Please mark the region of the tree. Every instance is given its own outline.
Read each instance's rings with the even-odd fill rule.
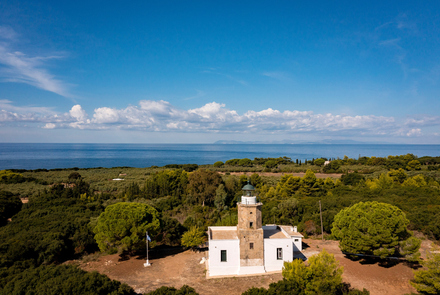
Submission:
[[[220,167],[224,165],[225,164],[221,161],[218,161],[214,163],[213,166],[216,167]]]
[[[184,285],[179,289],[175,289],[177,288],[171,287],[163,286],[153,291],[144,294],[147,295],[198,295],[198,293],[193,288],[188,286],[189,285]]]
[[[355,185],[359,184],[362,180],[365,180],[365,178],[361,175],[355,172],[353,173],[345,174],[341,176],[341,180],[344,185]]]
[[[330,254],[324,249],[322,252],[309,258],[309,272],[311,275],[311,279],[306,289],[306,293],[319,294],[327,293],[334,294],[337,288],[342,282],[342,278],[343,268],[339,266],[339,262],[335,259],[334,255]],[[312,292],[307,292],[308,289]]]
[[[8,222],[6,221],[13,216],[21,210],[22,206],[22,202],[19,197],[14,195],[10,192],[4,191],[0,191],[0,226],[4,225]]]
[[[222,211],[227,204],[227,197],[228,197],[227,193],[223,184],[220,184],[217,188],[215,192],[215,195],[214,204],[219,211]]]
[[[284,222],[292,224],[293,222],[293,218],[297,215],[298,211],[298,200],[294,198],[290,198],[282,201],[278,204],[277,209],[278,207],[278,212],[281,216],[280,217],[281,220],[284,224]]]
[[[334,173],[339,171],[340,167],[342,161],[340,160],[333,160],[328,164],[323,167],[323,172],[328,173]]]
[[[0,183],[5,183],[9,184],[16,183],[21,183],[25,181],[26,181],[26,179],[22,174],[11,172],[13,171],[7,170],[0,170]]]
[[[94,227],[95,239],[101,251],[120,252],[127,250],[131,251],[141,248],[145,245],[145,234],[147,230],[150,236],[157,234],[160,227],[160,222],[157,210],[149,205],[138,203],[116,203],[107,207],[103,213],[98,217],[96,226]]]
[[[420,187],[428,185],[423,175],[416,175],[416,176],[406,179],[402,184],[402,186],[409,186]]]
[[[304,294],[335,294],[337,289],[341,287],[343,268],[339,266],[339,262],[334,257],[325,250],[322,251],[322,252],[309,258],[307,267],[303,261],[297,259],[291,262],[285,262],[282,274],[284,279],[292,283],[300,290],[304,290]]]
[[[189,203],[194,204],[203,204],[210,205],[214,203],[215,195],[216,190],[220,183],[222,183],[222,179],[219,173],[209,170],[201,169],[191,173],[188,178],[188,199]]]
[[[43,265],[36,268],[29,268],[15,273],[11,270],[7,279],[5,286],[0,286],[0,294],[32,294],[37,295],[56,294],[60,295],[81,294],[101,294],[124,295],[136,295],[137,293],[129,286],[114,280],[109,279],[106,275],[100,274],[97,272],[87,272],[73,265],[62,265],[58,266],[52,265]]]
[[[414,279],[410,282],[413,287],[416,288],[419,293],[424,294],[440,294],[440,253],[431,253],[426,261],[423,261],[422,264],[425,268],[415,271],[414,272]]]
[[[269,168],[273,168],[277,167],[278,163],[273,159],[269,160],[267,160],[263,165],[264,167]]]
[[[73,181],[72,180],[74,181],[78,179],[81,179],[81,177],[80,173],[76,172],[71,172],[73,173],[70,173],[68,177],[69,181]]]
[[[192,226],[189,230],[182,235],[182,237],[181,244],[186,247],[194,249],[198,246],[204,243],[206,239],[204,231],[200,228],[195,226]]]
[[[370,254],[379,256],[383,258],[397,254],[399,254],[399,245],[410,238],[413,235],[407,229],[409,222],[404,213],[398,208],[389,204],[375,202],[361,202],[342,210],[335,216],[333,224],[332,233],[340,242],[339,246],[343,252],[358,254]],[[419,247],[406,247],[402,254],[409,255],[414,254],[418,251]]]
[[[263,186],[263,181],[259,174],[255,173],[253,173],[250,178],[250,182],[254,187],[259,188],[260,188],[262,184]]]
[[[324,159],[320,158],[315,160],[314,159],[314,164],[318,166],[320,166],[324,165],[325,161]]]
[[[388,172],[388,176],[391,177],[394,182],[399,183],[403,183],[407,178],[408,177],[405,171],[401,168],[400,168],[396,170],[393,169]]]
[[[407,170],[421,170],[421,165],[419,161],[417,160],[411,160],[413,161],[409,161],[406,167]]]
[[[339,262],[330,254],[323,250],[322,252],[309,258],[308,263],[308,267],[301,259],[296,259],[291,262],[284,262],[284,267],[282,271],[283,279],[275,283],[271,283],[268,290],[261,288],[252,288],[244,292],[242,295],[282,295],[286,294],[293,295],[313,295],[317,294],[328,295],[341,294],[364,295],[370,294],[366,289],[360,290],[350,288],[350,285],[342,282],[343,267],[339,267]]]
[[[247,158],[242,158],[244,159],[240,159],[238,163],[238,166],[245,167],[252,167],[253,165],[253,164],[252,160],[251,160]]]

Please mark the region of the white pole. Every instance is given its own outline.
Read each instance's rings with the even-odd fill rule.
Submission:
[[[149,263],[148,254],[148,231],[146,231],[146,254],[147,256],[146,263],[144,263],[144,267],[150,266],[151,264]]]

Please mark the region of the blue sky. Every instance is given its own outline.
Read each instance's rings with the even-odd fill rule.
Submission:
[[[266,141],[271,142],[286,140],[297,142],[319,141],[324,139],[398,143],[440,143],[440,1],[315,1],[311,2],[299,1],[135,1],[124,3],[117,1],[5,1],[0,2],[0,142],[91,142],[132,143],[209,143],[219,140]]]

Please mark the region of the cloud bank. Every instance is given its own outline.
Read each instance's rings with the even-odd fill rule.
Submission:
[[[250,110],[240,115],[234,110],[228,109],[225,104],[210,102],[198,108],[185,110],[177,108],[166,101],[143,100],[136,106],[131,105],[121,109],[102,107],[94,109],[93,114],[89,115],[80,105],[74,105],[67,113],[56,113],[46,108],[13,106],[11,101],[0,100],[0,126],[6,124],[19,126],[24,125],[48,129],[62,128],[68,129],[109,130],[133,130],[150,132],[233,133],[298,134],[318,134],[348,136],[378,136],[385,137],[392,136],[415,137],[423,135],[424,128],[440,127],[440,117],[434,117],[408,118],[401,120],[395,118],[371,115],[353,116],[334,114],[316,114],[311,111],[305,111],[289,110],[281,111],[270,108],[259,111]]]

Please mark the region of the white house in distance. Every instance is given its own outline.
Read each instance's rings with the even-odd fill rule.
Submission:
[[[241,202],[237,203],[238,213],[238,226],[216,226],[208,227],[209,256],[208,261],[208,277],[231,275],[241,275],[258,274],[282,270],[284,261],[292,261],[295,252],[302,252],[302,240],[303,236],[297,232],[297,226],[270,225],[262,226],[261,202],[257,203],[256,196],[253,196],[254,187],[248,183],[242,188],[245,193],[241,198]]]

